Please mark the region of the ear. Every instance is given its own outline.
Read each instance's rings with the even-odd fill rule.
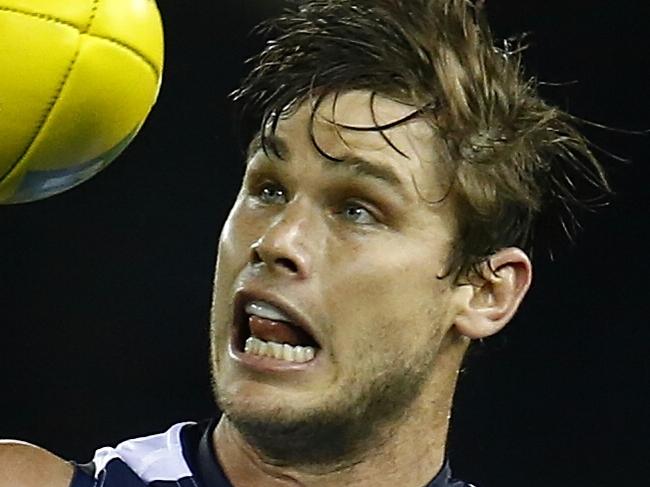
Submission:
[[[532,267],[529,257],[519,248],[504,248],[495,253],[482,265],[478,283],[460,285],[456,290],[456,297],[457,313],[454,321],[454,325],[460,334],[472,339],[483,338],[494,334],[501,330],[511,319],[517,310],[530,285],[532,277]]]

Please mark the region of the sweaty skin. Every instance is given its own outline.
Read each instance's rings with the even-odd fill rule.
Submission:
[[[469,341],[454,325],[463,321],[466,331],[474,331],[468,311],[472,302],[487,310],[495,300],[478,294],[472,286],[457,286],[445,275],[447,259],[456,234],[453,197],[432,205],[445,194],[447,182],[437,154],[434,132],[424,120],[416,120],[384,132],[404,155],[395,151],[379,133],[338,129],[330,122],[361,127],[374,126],[368,92],[349,92],[340,96],[335,109],[330,96],[313,119],[315,140],[325,152],[344,161],[337,164],[327,160],[315,149],[308,131],[312,109],[307,102],[280,121],[273,142],[281,157],[258,150],[249,160],[242,187],[221,235],[216,269],[212,319],[212,356],[216,395],[225,414],[213,437],[222,464],[234,486],[265,485],[269,486],[424,485],[433,478],[442,465],[453,391],[462,358]],[[308,319],[322,348],[316,365],[296,373],[260,372],[235,359],[230,351],[233,316],[232,298],[239,289],[262,289],[288,302]],[[341,457],[318,462],[320,445],[309,443],[309,438],[277,438],[278,445],[252,430],[242,434],[243,424],[301,425],[308,418],[356,415],[372,432],[362,432],[357,447]],[[375,120],[382,125],[410,114],[414,108],[379,96],[375,101]],[[364,410],[366,394],[376,394],[369,400],[393,402],[401,409],[388,420],[372,416],[373,409]],[[416,384],[407,401],[393,396],[395,390],[408,390],[408,382]],[[514,278],[509,281],[525,288],[526,279]],[[294,440],[302,450],[290,452]],[[300,454],[315,461],[300,462]],[[394,377],[402,377],[398,389]],[[368,384],[380,384],[369,392]]]

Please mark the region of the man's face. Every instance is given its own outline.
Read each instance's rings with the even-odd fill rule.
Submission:
[[[370,93],[356,91],[340,95],[334,111],[334,97],[327,97],[314,116],[313,136],[319,148],[343,162],[328,161],[315,147],[308,128],[313,109],[307,102],[281,120],[271,141],[281,156],[253,149],[240,192],[221,234],[215,280],[212,321],[212,355],[215,386],[220,406],[233,422],[286,433],[301,431],[313,436],[332,434],[350,433],[351,425],[366,424],[356,433],[368,436],[373,425],[399,417],[432,376],[438,349],[454,318],[450,303],[453,288],[449,279],[442,279],[454,236],[455,224],[449,200],[439,203],[448,188],[436,157],[433,131],[423,120],[415,120],[383,132],[402,154],[393,149],[379,131],[353,131],[339,126],[367,127],[393,122],[413,112],[412,107],[377,96],[372,114]],[[245,353],[245,342],[252,334],[273,341],[311,345],[315,358],[293,356],[298,362]],[[272,304],[292,325],[264,316],[251,320],[249,302]],[[309,431],[309,424],[318,424],[319,431]]]

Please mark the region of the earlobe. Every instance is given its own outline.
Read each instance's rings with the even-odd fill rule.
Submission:
[[[483,338],[494,334],[501,330],[513,317],[530,286],[532,275],[532,267],[529,257],[519,248],[504,248],[493,254],[483,266],[480,282],[469,285],[461,286],[457,289],[457,302],[458,310],[454,321],[454,325],[460,334],[472,339]]]

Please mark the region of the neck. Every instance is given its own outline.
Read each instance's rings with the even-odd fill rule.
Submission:
[[[452,400],[460,363],[468,342],[454,335],[441,347],[431,379],[424,386],[421,393],[398,422],[387,426],[377,436],[366,454],[344,465],[300,468],[274,465],[263,453],[253,448],[224,415],[215,430],[213,438],[219,461],[233,486],[238,487],[261,485],[272,487],[339,487],[351,485],[381,487],[399,485],[405,487],[425,485],[432,480],[443,465]]]

